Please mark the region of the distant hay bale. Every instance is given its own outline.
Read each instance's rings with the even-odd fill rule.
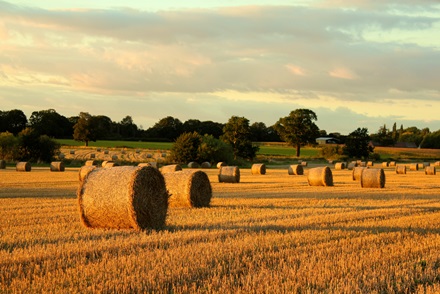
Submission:
[[[187,168],[199,168],[199,164],[196,162],[189,162],[187,166],[189,167]]]
[[[112,155],[111,157],[112,161],[114,161],[118,160],[118,156],[116,155]]]
[[[391,161],[389,164],[390,167],[395,167],[396,166],[396,162],[395,161]]]
[[[111,168],[119,166],[119,164],[115,162],[111,161],[107,161],[105,165],[103,165],[103,168]]]
[[[382,167],[388,167],[389,166],[389,162],[382,162]]]
[[[97,152],[101,152],[101,148],[97,148],[96,150]]]
[[[347,167],[348,170],[353,170],[356,166],[357,168],[357,163],[355,162],[350,162]]]
[[[58,156],[59,159],[61,160],[65,158],[65,154],[63,153],[59,153]]]
[[[366,167],[367,165],[365,161],[362,161],[357,165],[361,167]]]
[[[425,167],[430,166],[430,163],[428,162],[423,162],[423,166]]]
[[[90,172],[81,183],[77,193],[79,207],[81,220],[86,227],[95,228],[136,229],[136,230],[159,229],[163,228],[165,224],[168,207],[168,193],[166,189],[164,177],[158,170],[152,167],[142,167],[124,166],[110,169],[96,169]]]
[[[368,161],[366,166],[370,167],[374,166],[374,165],[373,161]]]
[[[303,166],[299,164],[294,164],[296,165],[289,165],[288,170],[288,175],[302,175],[304,174],[304,170]]]
[[[411,165],[410,163],[410,171],[418,171],[419,167],[420,166],[416,163],[412,163]]]
[[[65,166],[63,162],[59,161],[54,161],[56,162],[51,162],[50,165],[50,171],[55,172],[64,172],[65,170]]]
[[[16,165],[16,171],[23,172],[30,172],[31,170],[31,164],[28,162],[18,162]]]
[[[400,164],[401,165],[396,165],[395,170],[396,174],[406,174],[406,165]]]
[[[222,167],[228,165],[224,162],[218,162],[216,166],[218,169]]]
[[[383,169],[364,169],[361,175],[360,183],[362,188],[384,188],[385,184],[385,174]]]
[[[312,168],[309,170],[307,179],[310,186],[333,186],[333,178],[331,170],[328,166],[324,166],[326,167],[320,167]]]
[[[73,155],[75,154],[75,150],[70,150],[70,154]]]
[[[425,175],[436,175],[436,167],[434,166],[429,166],[425,167]]]
[[[200,170],[196,171],[192,170],[178,171],[170,173],[163,174],[165,179],[166,187],[170,194],[169,203],[170,207],[209,207],[212,196],[212,188],[208,177],[206,173]]]
[[[97,168],[97,167],[93,165],[88,165],[90,166],[84,165],[86,166],[82,166],[79,171],[79,180],[81,181],[85,180],[84,179],[88,174],[88,173]]]
[[[361,179],[361,175],[363,171],[364,170],[370,168],[368,167],[354,167],[352,171],[352,180],[355,181],[359,181]]]
[[[104,154],[106,155],[109,154],[109,150],[104,150]]]
[[[121,150],[121,154],[126,154],[126,150]]]
[[[440,161],[438,161],[434,163],[434,166],[440,166]]]
[[[425,163],[419,163],[417,164],[418,168],[419,169],[424,169],[425,167]]]
[[[85,166],[92,166],[97,164],[96,160],[88,160],[85,162]]]
[[[90,153],[90,158],[92,159],[96,158],[96,156],[93,152],[91,155]]]
[[[265,175],[266,173],[266,165],[263,163],[259,164],[253,164],[251,168],[251,173],[254,175]]]
[[[301,165],[306,167],[307,165],[308,167],[308,163],[305,161],[301,161]]]
[[[162,153],[161,156],[162,158],[166,158],[167,157],[167,153]]]
[[[201,164],[201,168],[211,168],[211,166],[210,162],[204,161],[206,162],[202,162]]]
[[[152,158],[152,154],[147,154],[146,157],[148,158]]]
[[[152,164],[148,162],[144,163],[139,163],[138,165],[139,167],[152,166]]]
[[[6,167],[6,161],[4,160],[0,160],[0,169],[5,169]]]
[[[140,149],[136,149],[135,153],[136,151],[136,154],[138,154],[142,151]]]
[[[166,165],[160,168],[160,170],[163,174],[168,173],[173,173],[177,171],[181,171],[182,169],[182,167],[180,165],[176,164],[172,165]]]
[[[238,167],[236,166],[224,166],[219,169],[219,172],[218,177],[220,184],[221,182],[232,183],[239,183],[240,181],[240,171]]]
[[[346,168],[346,166],[344,162],[337,162],[335,165],[335,169],[338,170],[342,170]]]

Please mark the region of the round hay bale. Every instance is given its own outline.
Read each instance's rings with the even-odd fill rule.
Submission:
[[[95,228],[135,229],[137,230],[156,229],[160,229],[164,227],[168,208],[168,192],[167,192],[163,175],[156,169],[152,167],[141,167],[123,166],[110,169],[95,169],[89,173],[81,183],[77,193],[81,220],[86,227]]]
[[[382,162],[382,167],[388,167],[389,166],[389,162]]]
[[[138,165],[139,167],[152,166],[152,164],[147,162],[148,163],[139,163]]]
[[[155,162],[149,162],[152,167],[158,169],[159,169],[161,165],[159,162],[153,161]]]
[[[65,167],[64,163],[60,161],[55,161],[57,162],[51,162],[50,165],[50,171],[55,172],[63,172],[65,171]]]
[[[111,168],[119,166],[119,164],[115,162],[111,161],[109,161],[102,167],[107,168]]]
[[[116,155],[112,155],[111,157],[112,161],[114,161],[118,160],[118,156]]]
[[[406,174],[406,165],[400,164],[402,165],[396,165],[395,170],[396,174]]]
[[[419,163],[417,165],[419,170],[420,169],[424,169],[426,165],[424,164],[426,163]]]
[[[361,176],[360,183],[362,188],[384,188],[385,184],[385,174],[383,169],[364,169],[361,174]]]
[[[161,156],[162,158],[166,158],[167,157],[167,153],[162,153]]]
[[[94,160],[88,160],[85,162],[85,166],[92,166],[97,164],[98,163]]]
[[[184,170],[180,171],[177,171],[173,173],[168,173],[164,174],[167,191],[170,193],[169,204],[172,207],[209,207],[212,196],[212,188],[208,177],[206,173],[200,170]]]
[[[434,166],[440,166],[440,161],[438,161],[434,163]]]
[[[96,150],[97,152],[101,152],[101,148],[97,148]]]
[[[6,161],[4,160],[0,160],[0,169],[5,169],[6,167]]]
[[[326,167],[320,167],[312,168],[309,170],[307,179],[310,186],[333,186],[333,178],[331,170],[328,166],[324,166]]]
[[[70,150],[70,154],[73,155],[75,154],[75,150]]]
[[[346,168],[346,166],[344,162],[337,162],[335,165],[335,169],[338,170],[342,170]]]
[[[367,164],[368,168],[369,167],[375,166],[374,165],[373,161],[368,161]]]
[[[366,167],[367,165],[365,161],[362,161],[357,165],[361,167]]]
[[[121,150],[121,154],[126,154],[126,150]]]
[[[434,166],[429,166],[425,167],[425,175],[436,175],[436,167]]]
[[[199,164],[196,162],[191,162],[187,164],[188,168],[199,168]]]
[[[173,173],[177,171],[181,171],[182,169],[182,167],[180,165],[176,164],[172,165],[166,165],[160,168],[160,170],[163,174],[168,173]]]
[[[353,170],[356,166],[357,168],[357,163],[356,162],[352,162],[348,164],[347,169],[349,170]]]
[[[218,162],[216,166],[218,169],[219,169],[224,166],[226,166],[228,165],[224,162]]]
[[[146,157],[148,158],[152,158],[152,154],[147,154]]]
[[[430,166],[430,163],[428,162],[423,162],[423,166],[425,167]]]
[[[211,168],[211,163],[209,162],[205,162],[207,161],[201,163],[201,168]]]
[[[92,165],[88,165],[90,166],[82,166],[79,171],[79,180],[82,181],[83,181],[86,176],[93,170],[98,167]]]
[[[308,167],[308,163],[305,161],[301,161],[301,165],[306,167],[307,165]]]
[[[96,156],[93,152],[91,155],[90,153],[90,158],[92,159],[96,158]]]
[[[16,171],[23,172],[30,172],[31,170],[31,164],[28,162],[18,162],[16,165]]]
[[[104,154],[106,155],[109,154],[109,150],[104,150]]]
[[[410,171],[418,171],[419,167],[420,166],[416,163],[412,163],[411,165],[410,163]]]
[[[218,177],[220,184],[221,182],[232,183],[239,183],[240,181],[240,172],[239,167],[235,166],[224,166],[219,169],[219,172]]]
[[[63,153],[59,153],[58,156],[59,159],[61,160],[65,158],[65,154]]]
[[[391,161],[389,164],[390,167],[395,167],[396,166],[396,162],[395,161]]]
[[[260,164],[253,164],[251,168],[251,171],[252,175],[265,175],[266,173],[266,167],[264,163]]]
[[[361,175],[364,169],[368,169],[370,167],[354,167],[352,171],[352,179],[353,181],[357,181],[361,179]]]
[[[288,174],[291,175],[303,175],[304,173],[304,169],[302,165],[298,164],[294,165],[289,165],[288,170]]]
[[[142,151],[140,149],[136,149],[135,153],[136,151],[136,154],[138,154]]]

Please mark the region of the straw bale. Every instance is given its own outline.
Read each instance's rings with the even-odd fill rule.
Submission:
[[[390,167],[395,167],[396,166],[396,162],[395,161],[391,161],[389,164]]]
[[[168,201],[169,195],[166,189],[165,181],[163,175],[156,169],[152,167],[143,167],[123,166],[110,169],[95,169],[89,173],[81,183],[77,193],[79,207],[81,220],[86,227],[97,228],[134,229],[138,230],[159,229],[163,228],[165,224],[168,207]]]
[[[4,160],[0,160],[0,169],[5,169],[6,167],[6,161]]]
[[[423,162],[423,167],[431,166],[430,165],[430,163],[428,162]]]
[[[367,165],[365,161],[362,161],[357,165],[361,167],[366,167]]]
[[[307,166],[309,164],[305,161],[301,161],[301,165],[303,166]]]
[[[353,181],[357,181],[361,179],[361,175],[364,169],[368,169],[370,167],[354,167],[352,171],[352,179]]]
[[[303,166],[299,164],[294,164],[296,165],[289,165],[288,170],[288,174],[291,175],[302,175],[304,174],[304,170]]]
[[[389,166],[389,162],[382,162],[382,167],[388,167]]]
[[[95,153],[91,153],[93,154],[90,154],[90,158],[92,159],[96,158],[96,157]]]
[[[96,160],[88,160],[85,162],[85,166],[92,166],[97,164]]]
[[[395,170],[396,174],[406,174],[406,165],[400,164],[398,166],[397,164]]]
[[[121,150],[121,154],[126,154],[126,150]]]
[[[70,154],[73,155],[75,154],[75,150],[70,150]]]
[[[337,162],[335,165],[335,169],[338,170],[342,170],[346,168],[346,166],[344,162]]]
[[[362,188],[384,188],[385,184],[385,174],[383,169],[382,168],[380,169],[364,169],[361,175],[360,183]]]
[[[187,164],[188,168],[199,168],[199,164],[196,162],[191,162]]]
[[[240,181],[240,172],[239,167],[235,166],[224,166],[219,169],[219,173],[218,176],[219,182],[235,183],[239,183]]]
[[[410,171],[418,171],[419,167],[420,166],[416,163],[412,163],[411,165],[410,163]]]
[[[167,157],[167,153],[162,153],[161,156],[163,158]]]
[[[97,148],[96,150],[97,152],[101,152],[101,148]]]
[[[16,171],[25,172],[30,172],[31,170],[31,164],[28,162],[18,162],[16,165]]]
[[[139,167],[152,166],[152,164],[148,162],[144,163],[139,163],[138,165]]]
[[[320,167],[312,168],[309,170],[307,179],[310,186],[333,186],[333,178],[331,170],[328,166],[324,166],[326,167]]]
[[[59,159],[61,160],[65,158],[65,154],[63,153],[59,153],[58,156]]]
[[[65,170],[65,166],[63,162],[59,161],[53,161],[55,162],[51,162],[50,167],[50,171],[57,172],[64,172]]]
[[[374,166],[374,165],[373,161],[368,161],[366,166],[370,167]]]
[[[168,173],[173,173],[177,171],[181,171],[182,169],[182,167],[180,165],[176,164],[172,165],[166,165],[160,168],[160,170],[163,174]]]
[[[224,162],[218,162],[216,166],[218,169],[222,167],[228,165]]]
[[[355,162],[350,162],[347,167],[348,170],[353,170],[356,166],[357,168],[357,163]]]
[[[146,157],[148,158],[152,158],[152,154],[147,154]]]
[[[211,163],[206,161],[201,163],[201,168],[211,168]]]
[[[259,164],[253,164],[251,168],[251,173],[254,175],[265,175],[266,173],[266,165],[263,163]]]
[[[118,160],[118,156],[117,155],[113,155],[111,156],[112,160],[113,161],[114,161]]]
[[[142,151],[140,149],[136,149],[135,153],[136,152],[138,154]]]
[[[79,171],[79,180],[82,181],[83,181],[86,176],[93,170],[97,168],[97,166],[91,165],[84,165],[86,166],[82,166]]]
[[[440,161],[436,161],[438,162],[435,162],[434,166],[440,166]]]
[[[212,196],[212,188],[208,177],[206,173],[200,170],[184,170],[180,171],[177,171],[173,173],[168,173],[164,174],[167,191],[170,193],[169,204],[170,207],[209,207]]]
[[[104,154],[106,155],[109,154],[109,150],[104,150]]]
[[[436,175],[436,167],[434,166],[429,166],[425,167],[425,175]]]
[[[102,167],[107,168],[112,168],[118,166],[119,166],[119,164],[115,162],[111,161],[107,161],[105,165]]]

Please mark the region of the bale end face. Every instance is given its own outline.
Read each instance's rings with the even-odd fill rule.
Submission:
[[[294,165],[290,165],[288,169],[288,174],[291,175],[303,175],[304,173],[304,169],[302,165],[301,164],[298,164]]]
[[[384,188],[385,184],[385,174],[383,169],[364,169],[361,174],[361,180],[360,178],[361,187],[364,188]]]
[[[65,170],[65,166],[63,162],[59,161],[57,162],[51,162],[50,167],[50,171],[57,172],[64,172]]]
[[[254,175],[262,175],[266,174],[266,167],[264,163],[262,164],[253,164],[251,168],[251,173]]]
[[[333,186],[333,178],[332,173],[330,168],[326,166],[327,167],[319,167],[313,168],[309,170],[308,177],[307,179],[310,186]]]
[[[31,164],[28,162],[18,162],[16,165],[16,171],[23,172],[30,172],[31,170]]]
[[[425,167],[425,175],[436,175],[436,167],[434,166],[429,166]]]

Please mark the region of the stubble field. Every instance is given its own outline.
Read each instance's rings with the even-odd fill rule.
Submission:
[[[67,168],[65,172],[51,172],[46,168],[34,168],[29,173],[17,172],[10,167],[0,171],[0,293],[261,293],[440,293],[440,175],[425,175],[423,171],[408,171],[406,175],[396,175],[393,168],[385,168],[386,184],[384,189],[367,189],[351,179],[351,170],[333,170],[334,187],[312,187],[307,184],[307,175],[297,176],[288,175],[287,168],[268,168],[266,175],[252,175],[250,169],[241,169],[241,182],[237,184],[218,182],[216,169],[204,169],[210,179],[213,191],[211,207],[201,209],[169,208],[166,228],[161,231],[143,232],[124,230],[87,229],[80,222],[76,194],[78,184],[78,168]]]

